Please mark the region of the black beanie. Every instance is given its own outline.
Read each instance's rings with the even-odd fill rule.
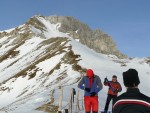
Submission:
[[[128,71],[124,72],[123,73],[123,77],[124,85],[127,87],[134,87],[139,85],[140,81],[138,76],[138,72],[134,69],[129,69]]]

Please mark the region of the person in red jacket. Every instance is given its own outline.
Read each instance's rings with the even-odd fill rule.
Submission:
[[[117,80],[117,76],[115,75],[112,76],[112,81],[107,81],[107,78],[105,78],[104,83],[105,86],[109,86],[107,99],[106,102],[104,110],[104,113],[107,113],[110,102],[112,100],[113,101],[117,96],[119,91],[120,93],[122,90],[122,88],[120,84]]]

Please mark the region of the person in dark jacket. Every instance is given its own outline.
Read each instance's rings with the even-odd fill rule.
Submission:
[[[88,69],[86,73],[86,77],[85,75],[81,80],[78,85],[78,88],[82,89],[83,91],[84,89],[84,100],[85,112],[87,113],[91,113],[91,109],[92,111],[92,113],[98,113],[98,92],[103,89],[101,88],[103,87],[101,81],[100,77],[94,74],[93,70],[89,69]]]
[[[112,81],[108,81],[107,81],[105,77],[104,84],[105,86],[109,86],[108,92],[108,94],[105,106],[104,111],[104,113],[107,113],[110,102],[112,100],[113,101],[117,96],[119,91],[120,93],[122,90],[122,88],[120,84],[117,80],[117,76],[115,75],[112,76]],[[111,87],[109,85],[108,82],[110,83]]]
[[[140,83],[139,77],[138,76],[138,72],[134,69],[129,69],[128,71],[124,72],[123,73],[123,78],[124,84],[127,89],[127,91],[115,99],[113,105],[113,113],[150,113],[150,97],[147,96],[143,94],[139,91],[138,86]]]

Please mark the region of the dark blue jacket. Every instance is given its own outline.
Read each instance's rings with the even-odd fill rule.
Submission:
[[[90,92],[87,92],[86,90],[84,96],[91,96],[91,94],[90,93],[94,92],[98,93],[103,87],[103,85],[102,85],[100,77],[96,75],[94,75],[93,80],[92,86]],[[80,81],[78,85],[78,89],[79,88],[83,90],[86,88],[89,88],[90,84],[89,86],[89,78],[86,76],[84,76]]]

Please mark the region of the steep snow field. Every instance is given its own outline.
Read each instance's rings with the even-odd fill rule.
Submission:
[[[117,75],[118,79],[119,82],[121,83],[123,90],[119,95],[126,91],[126,89],[123,84],[123,80],[122,75],[123,72],[128,70],[129,68],[133,68],[137,70],[139,73],[140,80],[141,82],[139,86],[140,91],[149,96],[150,96],[149,86],[150,76],[150,65],[145,62],[145,58],[135,58],[131,60],[127,59],[123,59],[111,58],[106,55],[105,55],[98,53],[95,52],[73,40],[72,40],[71,44],[73,47],[73,49],[76,54],[80,54],[82,59],[79,63],[82,66],[87,68],[88,70],[89,68],[93,69],[96,75],[99,75],[103,83],[105,77],[108,77],[109,80],[111,80],[112,75]],[[99,96],[100,110],[103,110],[105,103],[106,100],[108,87],[104,86],[103,85],[103,89],[104,90],[100,91]],[[119,63],[114,62],[114,61],[123,62],[125,62],[126,66],[121,66],[121,64]]]

